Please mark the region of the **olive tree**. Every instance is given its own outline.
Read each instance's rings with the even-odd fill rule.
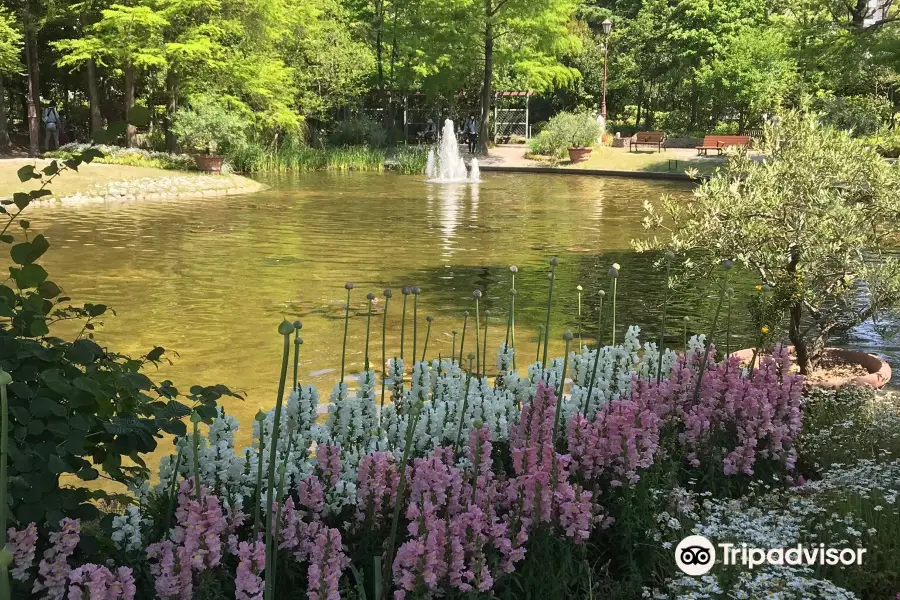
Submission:
[[[894,256],[900,232],[900,166],[887,163],[874,149],[842,132],[821,124],[815,114],[792,111],[766,127],[756,158],[745,152],[730,155],[726,166],[696,189],[689,200],[666,197],[658,208],[646,202],[644,228],[654,233],[649,239],[633,242],[637,250],[668,249],[689,258],[686,262],[698,266],[730,258],[756,273],[772,290],[773,308],[787,319],[788,338],[795,347],[801,372],[808,373],[814,366],[829,338],[897,307],[900,302],[900,261]]]

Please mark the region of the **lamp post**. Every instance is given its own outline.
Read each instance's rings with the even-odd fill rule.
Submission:
[[[605,37],[604,48],[604,68],[602,90],[602,103],[601,114],[605,124],[607,117],[606,95],[607,79],[608,50],[609,38],[613,25],[612,21],[607,17],[602,23],[602,30]]]

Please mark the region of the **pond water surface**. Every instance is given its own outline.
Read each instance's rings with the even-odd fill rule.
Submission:
[[[617,321],[619,340],[628,324],[640,324],[654,338],[657,334],[664,279],[654,265],[655,257],[633,253],[629,240],[641,236],[642,203],[666,193],[687,197],[691,188],[684,184],[575,176],[486,174],[480,185],[430,185],[416,177],[387,174],[314,174],[270,179],[272,189],[254,196],[38,207],[30,215],[33,230],[45,232],[52,245],[43,262],[51,276],[75,302],[101,302],[113,308],[96,335],[98,342],[118,351],[140,356],[157,344],[169,350],[173,363],[148,374],[158,381],[169,379],[185,390],[192,384],[224,383],[245,396],[245,401],[228,400],[225,407],[242,421],[239,443],[248,442],[252,414],[274,404],[282,343],[275,329],[283,318],[303,320],[302,381],[316,383],[325,400],[339,375],[346,281],[354,281],[347,361],[350,374],[363,370],[366,293],[379,294],[378,314],[373,320],[372,362],[380,364],[381,291],[388,286],[396,290],[388,315],[388,357],[398,354],[402,284],[420,286],[418,353],[423,347],[426,315],[435,315],[428,356],[451,355],[451,329],[461,329],[463,310],[474,311],[472,290],[483,289],[490,322],[488,349],[491,366],[505,330],[511,264],[517,265],[517,347],[520,357],[534,358],[539,324],[543,324],[547,290],[547,259],[559,257],[550,348],[562,354],[561,334],[568,329],[594,339],[597,290],[608,285],[607,270],[614,261],[622,264]],[[680,343],[682,317],[691,315],[691,330],[707,331],[714,292],[701,286],[679,294],[669,307],[670,344]],[[863,328],[844,344],[894,354],[868,329]],[[733,347],[740,347],[748,328],[740,302],[735,302]],[[583,327],[578,326],[576,285],[585,286]],[[407,323],[407,360],[411,351],[412,302]],[[755,283],[747,277],[736,284],[739,295]],[[471,328],[466,348],[475,349]],[[610,324],[603,326],[609,343]]]

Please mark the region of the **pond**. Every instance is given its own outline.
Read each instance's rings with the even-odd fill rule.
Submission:
[[[44,232],[53,245],[43,261],[52,278],[77,302],[102,302],[115,309],[95,335],[100,344],[137,356],[160,344],[170,352],[173,363],[148,374],[156,380],[171,379],[178,387],[224,383],[245,396],[245,401],[226,401],[226,409],[241,419],[240,444],[249,441],[251,419],[258,409],[274,405],[282,343],[276,330],[282,318],[303,320],[302,381],[318,385],[324,401],[339,377],[346,281],[353,281],[347,363],[349,374],[363,370],[366,293],[379,294],[379,315],[373,319],[372,362],[380,363],[381,291],[388,286],[397,291],[389,307],[388,358],[399,354],[401,285],[420,286],[418,353],[423,347],[426,315],[435,315],[428,356],[451,355],[452,329],[461,329],[463,310],[475,311],[471,291],[482,288],[490,321],[488,351],[492,366],[505,331],[511,265],[517,265],[517,347],[520,356],[533,359],[546,308],[548,258],[559,257],[551,337],[553,354],[562,355],[562,333],[568,329],[594,340],[598,288],[608,288],[607,268],[616,261],[622,265],[617,319],[619,340],[628,324],[639,324],[649,336],[657,337],[663,285],[654,257],[633,253],[629,240],[642,235],[643,200],[655,201],[663,192],[687,197],[691,189],[687,184],[580,176],[487,174],[480,185],[430,185],[415,177],[386,174],[312,174],[269,179],[270,191],[244,197],[39,207],[30,212],[33,229]],[[675,297],[669,309],[670,344],[680,343],[683,316],[691,316],[691,332],[708,330],[715,292],[700,285]],[[863,328],[844,344],[884,352],[873,332]],[[740,347],[748,328],[741,301],[734,302],[734,347]],[[576,285],[584,285],[584,315],[579,329]],[[735,284],[739,294],[750,289],[754,282],[749,275]],[[407,327],[407,359],[411,352],[412,302]],[[474,334],[470,328],[466,348],[474,351]],[[606,321],[604,342],[609,343],[610,323]]]

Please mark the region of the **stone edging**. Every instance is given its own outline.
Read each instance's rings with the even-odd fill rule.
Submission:
[[[582,175],[657,180],[680,181],[698,183],[704,178],[692,178],[684,173],[674,173],[643,171],[632,171],[589,169],[581,169],[550,167],[525,167],[503,166],[480,165],[480,172],[532,173],[543,174],[578,175]]]

